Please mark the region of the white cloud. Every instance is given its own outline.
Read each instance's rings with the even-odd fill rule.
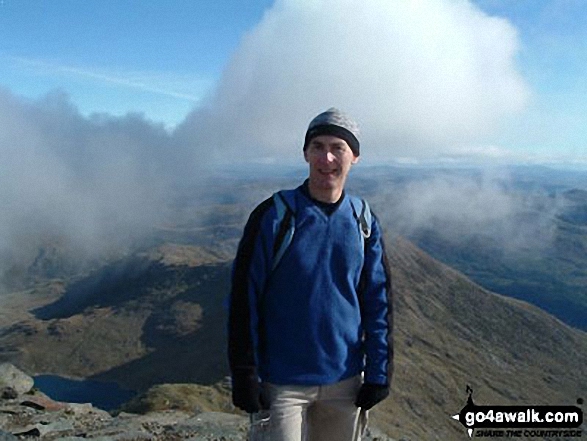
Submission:
[[[203,175],[201,171],[195,173],[192,153],[173,144],[170,136],[161,125],[154,125],[137,115],[114,117],[104,115],[87,118],[82,117],[65,94],[56,92],[36,101],[29,101],[0,89],[0,204],[3,208],[0,212],[0,279],[6,258],[14,264],[14,253],[36,253],[36,248],[48,238],[56,237],[91,255],[95,255],[114,247],[118,248],[150,232],[156,222],[166,214],[173,184],[179,182],[187,183],[191,177]]]
[[[357,118],[363,129],[364,152],[372,157],[423,156],[477,141],[496,128],[501,120],[524,108],[529,92],[515,65],[518,40],[515,29],[504,19],[488,16],[467,0],[428,0],[392,2],[385,0],[277,0],[258,25],[246,35],[226,68],[213,96],[185,120],[177,135],[183,140],[215,147],[221,158],[241,149],[262,154],[298,154],[308,122],[317,113],[333,105],[341,108]]]
[[[540,189],[541,182],[533,182],[536,188],[530,191],[518,189],[514,178],[504,169],[472,169],[440,170],[430,176],[410,182],[393,190],[387,197],[381,214],[392,226],[405,235],[431,230],[440,237],[454,244],[470,244],[472,240],[480,239],[505,253],[530,250],[537,255],[552,244],[556,227],[555,219],[561,208],[561,200]]]

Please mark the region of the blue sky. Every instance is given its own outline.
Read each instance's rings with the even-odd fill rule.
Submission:
[[[148,119],[170,127],[194,125],[196,131],[213,133],[202,138],[202,143],[233,121],[239,137],[251,127],[250,142],[275,144],[280,134],[255,137],[255,132],[265,132],[266,115],[287,115],[289,103],[304,83],[296,84],[289,60],[305,63],[305,53],[326,54],[312,34],[328,37],[309,17],[321,17],[322,23],[338,21],[349,29],[361,20],[364,11],[357,11],[356,18],[347,12],[367,3],[375,11],[387,11],[392,15],[396,9],[377,1],[363,2],[341,1],[340,19],[332,8],[326,16],[319,0],[250,0],[198,0],[0,0],[0,87],[21,98],[34,101],[55,90],[63,91],[84,116],[96,112],[120,116],[130,112],[142,113]],[[481,41],[463,25],[463,33],[446,37],[448,47],[454,41],[455,50],[437,64],[441,70],[452,60],[463,61],[455,55],[471,38],[473,47],[484,48],[476,64],[464,65],[464,69],[478,72],[457,88],[433,87],[435,78],[423,70],[421,83],[414,83],[416,100],[422,104],[401,114],[401,106],[382,108],[380,115],[370,115],[369,92],[362,104],[359,98],[326,93],[308,106],[293,101],[292,131],[301,132],[314,112],[330,106],[337,98],[360,119],[363,113],[365,131],[376,126],[381,134],[366,139],[372,143],[404,145],[384,157],[402,161],[465,157],[519,162],[523,161],[585,165],[587,130],[587,4],[581,0],[527,0],[417,1],[399,0],[395,5],[402,17],[419,25],[402,28],[406,37],[394,57],[423,57],[422,67],[437,61],[424,37],[430,32],[424,24],[435,22],[437,16],[449,23],[476,20],[496,35],[495,54],[487,45],[490,35]],[[456,90],[467,96],[479,94],[480,108],[475,108],[475,100],[450,102],[438,115],[426,110]],[[230,111],[218,117],[220,109],[235,108],[239,93],[253,103],[246,120]],[[395,74],[395,66],[380,65],[381,88],[402,82],[403,76]],[[309,82],[316,80],[303,75],[333,76],[332,83],[351,88],[331,70],[321,71],[321,64],[311,65],[310,71],[299,74]],[[349,42],[348,59],[335,59],[339,64],[358,63]],[[385,132],[385,116],[393,113],[389,120],[401,129]],[[453,65],[442,81],[461,75]],[[371,61],[361,57],[362,71],[365,76]],[[492,74],[476,82],[483,72],[486,61]],[[365,20],[377,20],[378,15],[366,12]],[[412,122],[419,119],[431,121],[422,127]],[[459,128],[458,118],[448,121],[451,112],[464,121]],[[313,85],[327,90],[331,81]],[[219,141],[234,145],[233,136]],[[489,16],[504,18],[499,23],[490,21]],[[381,30],[393,26],[382,22]],[[250,75],[257,81],[243,82]],[[283,103],[273,98],[284,95]],[[296,143],[292,134],[287,143]]]
[[[174,0],[170,2],[146,0],[4,0],[0,5],[0,85],[19,95],[35,98],[55,89],[61,89],[69,94],[73,102],[83,113],[104,112],[119,115],[129,112],[141,112],[151,119],[173,125],[182,120],[214,84],[229,56],[235,49],[242,35],[259,20],[265,8],[269,6],[269,1],[241,2],[236,0],[210,1]]]

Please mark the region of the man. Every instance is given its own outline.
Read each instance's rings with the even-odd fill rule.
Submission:
[[[374,216],[364,216],[344,189],[349,170],[359,161],[360,148],[358,127],[350,118],[334,107],[311,120],[306,134],[303,152],[309,167],[309,177],[299,188],[278,194],[293,218],[291,228],[280,217],[275,197],[266,200],[254,210],[248,221],[234,262],[229,319],[229,360],[232,376],[234,405],[251,414],[269,409],[269,438],[276,441],[331,440],[342,441],[356,439],[359,408],[364,412],[388,396],[391,377],[393,353],[391,283],[380,226]],[[283,236],[292,234],[290,243],[283,249]],[[362,225],[367,217],[371,225]]]

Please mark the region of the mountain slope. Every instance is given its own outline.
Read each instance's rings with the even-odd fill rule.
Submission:
[[[391,248],[390,256],[394,278],[396,366],[392,397],[375,412],[376,422],[393,436],[410,435],[417,439],[460,439],[464,434],[464,428],[449,418],[463,407],[466,401],[466,385],[473,387],[475,401],[479,404],[573,404],[587,392],[587,334],[569,327],[550,315],[526,303],[488,292],[450,268],[433,259],[407,241],[398,240]]]
[[[154,384],[169,382],[196,382],[202,384],[211,384],[224,379],[224,312],[223,299],[228,293],[229,264],[218,260],[216,256],[197,247],[187,247],[179,245],[165,245],[149,252],[135,255],[108,265],[80,280],[70,284],[58,300],[35,309],[24,319],[0,330],[0,345],[17,363],[33,373],[52,373],[85,378],[95,376],[99,379],[112,379],[131,389],[142,390]]]
[[[573,404],[587,392],[587,335],[566,325],[535,307],[523,302],[488,292],[403,239],[388,240],[395,301],[395,326],[396,364],[391,397],[372,413],[376,425],[397,439],[465,439],[464,427],[449,417],[459,412],[466,402],[466,385],[472,386],[477,404]],[[36,310],[36,314],[0,330],[0,348],[12,348],[3,355],[30,372],[46,372],[116,381],[127,387],[143,390],[154,384],[191,382],[210,384],[221,382],[227,373],[225,350],[225,329],[226,311],[222,303],[229,289],[230,263],[198,247],[168,244],[151,251],[123,260],[70,285],[58,301]]]

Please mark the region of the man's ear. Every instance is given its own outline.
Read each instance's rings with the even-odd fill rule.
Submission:
[[[304,158],[307,163],[309,163],[308,154],[307,155],[307,150],[305,147],[303,151]]]
[[[353,154],[353,158],[351,164],[353,164],[353,165],[358,163],[360,159],[360,156],[354,156]]]

